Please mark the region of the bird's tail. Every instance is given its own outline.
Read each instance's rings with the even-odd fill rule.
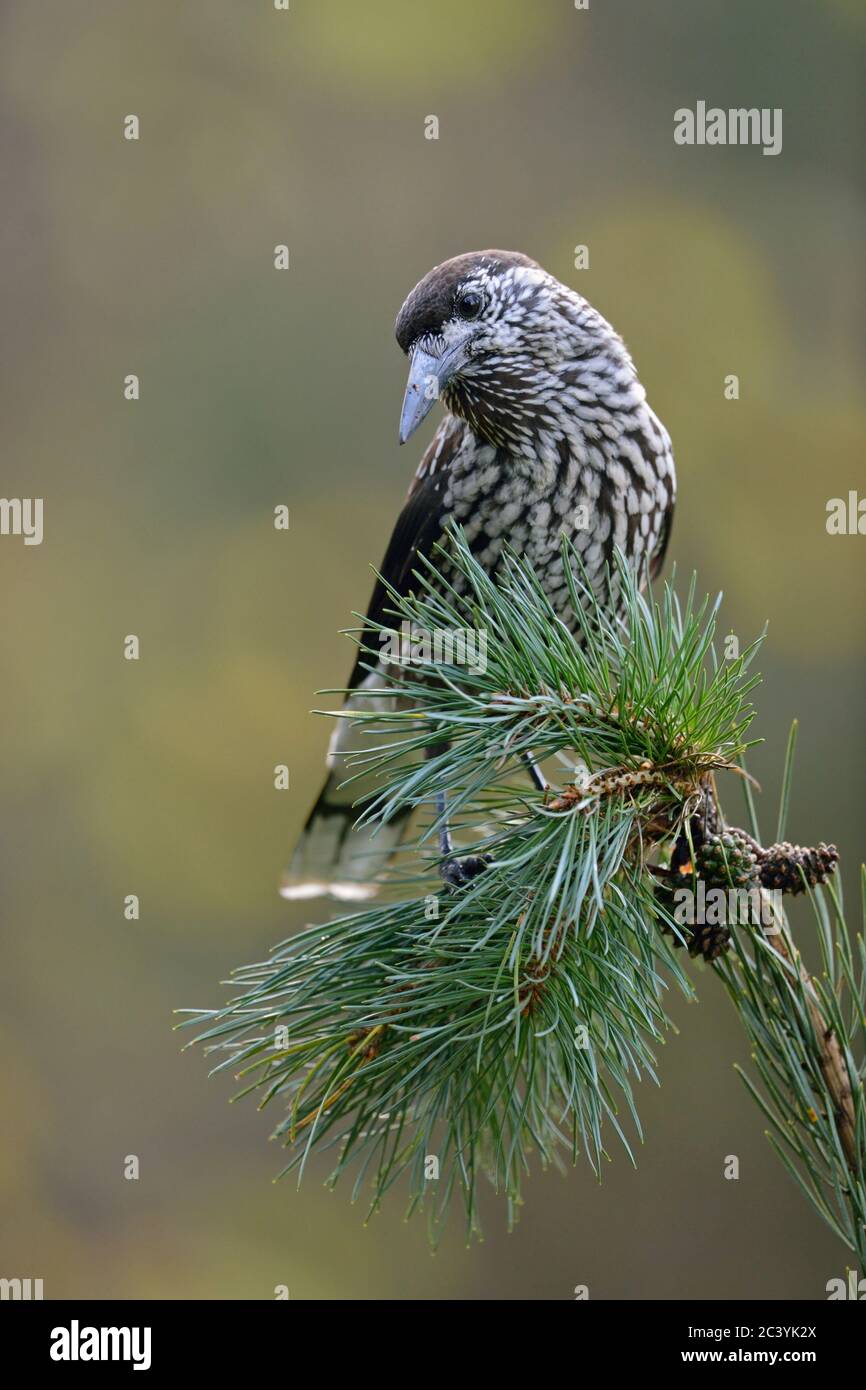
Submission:
[[[338,720],[327,752],[328,777],[308,817],[280,887],[280,896],[292,900],[326,896],[341,900],[362,900],[375,896],[380,886],[378,878],[398,847],[407,827],[410,811],[400,812],[386,824],[353,827],[359,812],[356,802],[364,793],[363,783],[354,781],[341,790],[341,784],[350,774],[344,764],[347,753],[365,747],[358,736],[355,721],[344,717]],[[360,690],[378,685],[381,679],[374,671],[361,683]],[[345,707],[345,714],[362,706],[352,696]],[[369,696],[362,701],[364,710],[376,706]]]

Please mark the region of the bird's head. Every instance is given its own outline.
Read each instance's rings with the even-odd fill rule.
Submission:
[[[416,285],[401,308],[396,323],[397,342],[410,357],[410,369],[400,421],[400,443],[405,442],[425,418],[437,398],[492,443],[519,447],[546,430],[554,433],[567,405],[566,396],[586,367],[595,368],[595,379],[625,384],[623,374],[635,375],[627,350],[612,328],[587,302],[522,253],[490,250],[458,256],[434,268]]]

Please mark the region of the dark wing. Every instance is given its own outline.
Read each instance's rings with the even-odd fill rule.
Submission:
[[[387,548],[367,611],[367,624],[361,637],[362,645],[375,650],[378,643],[377,624],[387,625],[394,602],[386,584],[403,597],[412,589],[414,571],[421,569],[421,556],[430,556],[436,543],[442,539],[445,519],[443,505],[450,464],[466,428],[464,423],[451,416],[446,415],[421,461]],[[360,649],[347,687],[353,690],[366,676],[362,663],[372,659]]]
[[[650,562],[649,572],[652,582],[656,579],[662,569],[669,543],[672,527],[675,504],[675,498],[671,498],[663,518],[658,542]]]

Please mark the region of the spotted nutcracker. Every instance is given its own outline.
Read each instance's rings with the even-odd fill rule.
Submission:
[[[610,324],[582,297],[521,253],[491,250],[458,256],[432,269],[411,292],[398,314],[395,337],[411,362],[400,422],[400,443],[409,439],[439,397],[447,411],[421,460],[379,572],[402,595],[411,589],[414,573],[453,520],[461,525],[478,561],[494,573],[505,542],[532,564],[558,614],[576,632],[581,616],[572,612],[561,553],[562,534],[572,537],[593,587],[607,605],[617,606],[608,568],[616,546],[636,568],[647,562],[651,576],[662,566],[675,502],[675,471],[669,435],[648,404],[629,352]],[[338,721],[328,754],[329,776],[305,826],[280,892],[286,897],[362,898],[376,891],[375,877],[397,845],[404,827],[398,820],[372,833],[352,830],[357,785],[340,794],[352,721]],[[376,584],[368,610],[370,624],[388,623],[389,597],[381,580]],[[360,654],[349,681],[350,691],[378,685],[382,676],[367,671]]]

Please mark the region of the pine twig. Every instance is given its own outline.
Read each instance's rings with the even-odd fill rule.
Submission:
[[[693,994],[674,947],[705,956],[723,982],[752,1045],[760,1086],[746,1078],[781,1160],[822,1217],[866,1265],[866,954],[857,959],[832,876],[838,859],[833,845],[804,850],[781,840],[791,804],[791,736],[776,845],[761,848],[745,754],[749,746],[755,643],[732,661],[717,657],[713,644],[718,603],[696,602],[694,581],[683,603],[669,584],[654,601],[618,558],[615,579],[624,603],[622,620],[599,605],[570,546],[562,554],[574,610],[587,617],[579,639],[560,621],[528,566],[510,554],[496,583],[476,563],[464,538],[456,532],[446,559],[461,583],[445,587],[432,562],[408,599],[392,595],[394,620],[428,631],[484,631],[488,663],[462,668],[446,657],[387,676],[353,717],[370,738],[347,772],[359,791],[359,822],[372,824],[448,801],[453,832],[490,866],[457,890],[435,880],[437,818],[421,824],[404,872],[379,904],[298,933],[264,961],[238,970],[233,1000],[189,1017],[219,1071],[230,1068],[265,1104],[285,1107],[273,1134],[288,1150],[284,1172],[302,1171],[315,1150],[334,1153],[333,1183],[353,1167],[376,1209],[401,1176],[408,1182],[410,1212],[425,1205],[434,1242],[454,1193],[463,1199],[469,1235],[479,1230],[478,1185],[485,1176],[515,1217],[532,1154],[548,1165],[583,1154],[599,1174],[612,1132],[632,1156],[628,1127],[640,1134],[635,1084],[656,1077],[655,1048],[671,1026],[664,1000],[671,986]],[[775,913],[770,929],[678,921],[676,895],[700,885],[753,892]],[[808,974],[774,893],[809,893],[825,968],[821,977]],[[741,772],[752,832],[724,826],[715,790],[716,771]],[[523,760],[528,755],[551,769],[543,796],[528,791]]]
[[[773,921],[773,928],[766,933],[769,946],[798,976],[802,984],[820,1058],[821,1071],[833,1102],[833,1118],[851,1175],[856,1175],[862,1168],[862,1155],[858,1153],[853,1089],[843,1051],[834,1028],[825,1019],[813,981],[802,962],[800,954],[793,942],[785,915],[771,899],[765,890],[761,892]]]

